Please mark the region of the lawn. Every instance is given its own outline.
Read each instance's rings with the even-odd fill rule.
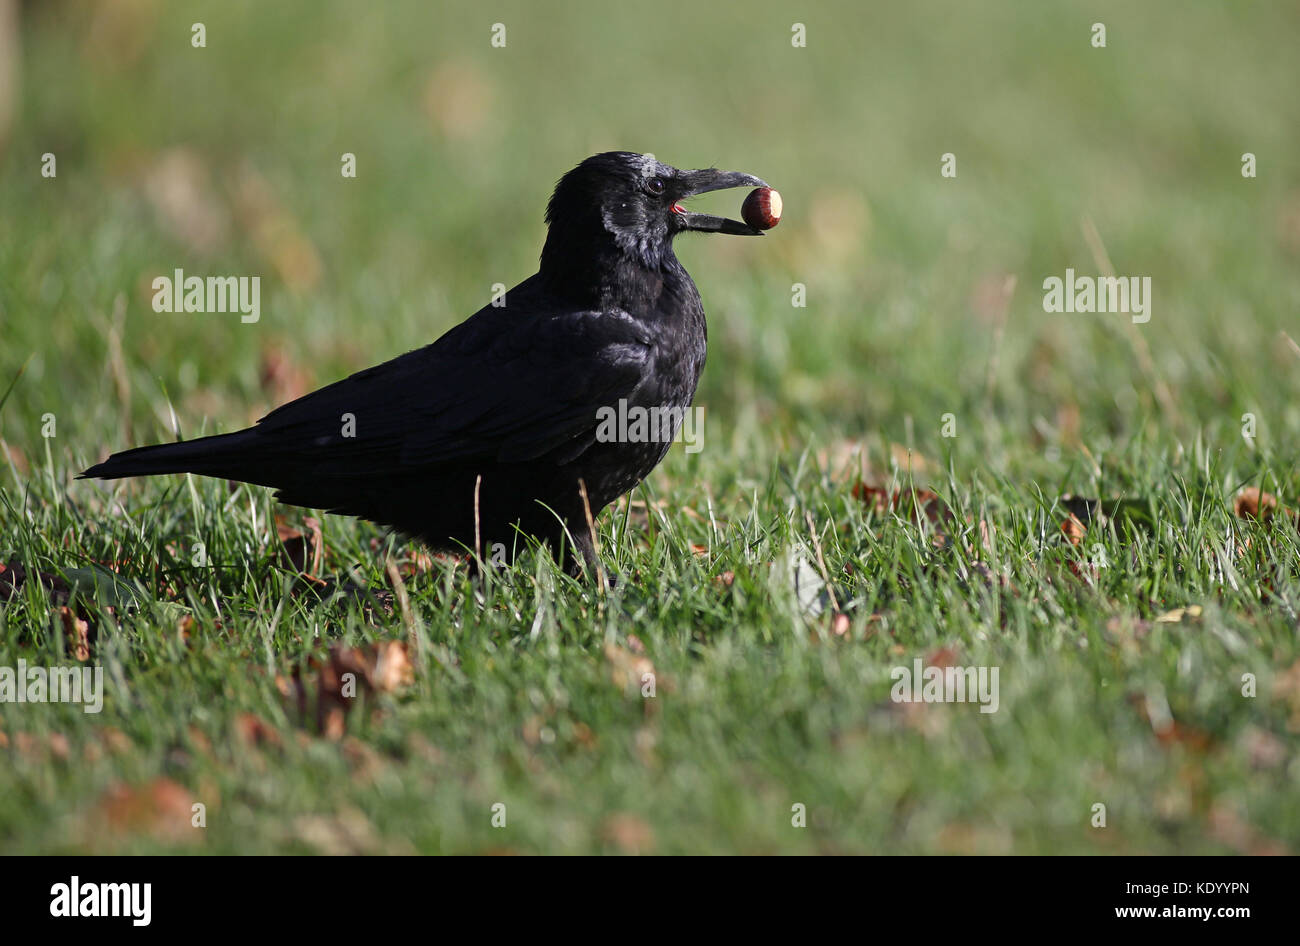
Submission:
[[[449,3],[137,3],[15,3],[14,118],[0,146],[0,667],[101,667],[104,705],[0,702],[0,853],[1297,853],[1300,840],[1300,105],[1296,95],[1300,10],[1273,3],[954,3],[788,5]],[[74,476],[115,449],[243,427],[282,401],[430,341],[536,269],[550,187],[584,156],[608,149],[647,151],[678,167],[718,166],[760,175],[783,192],[786,220],[761,240],[695,236],[677,242],[711,320],[701,450],[677,446],[646,482],[596,523],[614,586],[571,580],[541,550],[482,575],[370,524],[275,504],[266,489],[184,476],[99,483]],[[174,272],[261,276],[260,316],[153,311],[151,280]],[[1150,278],[1149,322],[1124,313],[1045,311],[1043,281],[1067,272]],[[894,678],[920,666],[998,669],[998,706],[893,701]],[[703,197],[699,208],[736,216],[739,192]]]

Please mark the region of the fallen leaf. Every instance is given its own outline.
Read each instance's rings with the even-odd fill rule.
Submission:
[[[167,843],[202,841],[203,831],[192,825],[192,805],[194,800],[189,791],[177,783],[165,777],[157,777],[142,785],[131,786],[120,784],[111,785],[99,799],[92,813],[94,823],[118,835],[145,835]]]
[[[617,688],[624,690],[641,688],[645,675],[655,676],[655,667],[647,656],[635,654],[613,643],[607,643],[604,649],[605,656],[611,667],[611,680]]]
[[[1267,769],[1276,768],[1288,758],[1286,744],[1276,736],[1266,730],[1251,725],[1242,735],[1242,744],[1252,767],[1259,769]]]
[[[260,358],[259,380],[262,390],[274,404],[282,404],[297,399],[315,387],[313,374],[290,357],[287,348],[280,344],[268,341],[263,343]]]
[[[77,616],[69,607],[63,606],[58,609],[58,615],[64,637],[66,650],[74,659],[84,662],[90,658],[91,638],[91,630],[89,622]]]
[[[317,731],[334,741],[344,736],[346,718],[363,690],[379,693],[390,693],[413,683],[414,670],[405,641],[387,640],[354,648],[336,642],[331,648],[328,659],[323,662],[313,659],[308,662],[308,670],[315,674],[306,676],[296,667],[291,678],[277,677],[276,684],[282,695],[295,702],[301,719],[306,719],[313,710]]]
[[[323,558],[323,540],[321,524],[315,517],[304,517],[303,522],[306,531],[291,525],[283,515],[277,514],[275,518],[278,537],[281,543],[282,558],[286,561],[290,569],[314,578],[319,574]]]
[[[132,742],[122,731],[112,726],[105,726],[100,733],[100,738],[111,754],[120,755],[130,751],[132,747]]]
[[[1286,703],[1291,712],[1288,724],[1289,732],[1300,732],[1300,660],[1297,660],[1288,668],[1278,674],[1274,680],[1271,692],[1271,699],[1280,700]]]
[[[1207,816],[1210,835],[1221,843],[1243,854],[1254,856],[1285,856],[1288,852],[1286,845],[1279,841],[1265,838],[1251,826],[1234,810],[1222,803],[1216,802],[1211,808]]]
[[[374,646],[374,658],[367,677],[369,683],[379,692],[392,692],[414,683],[414,668],[410,661],[407,645],[404,641],[390,640],[378,642]]]
[[[282,744],[280,737],[276,730],[252,712],[243,711],[237,714],[234,719],[234,727],[235,731],[246,745],[258,747],[278,747]]]
[[[859,480],[852,489],[852,495],[869,506],[880,516],[893,512],[919,526],[928,525],[933,528],[932,543],[940,549],[947,544],[948,538],[945,530],[956,521],[956,517],[946,503],[933,491],[926,489],[903,489],[892,491],[870,485]]]
[[[602,839],[619,849],[622,853],[634,855],[648,854],[653,852],[655,845],[655,836],[649,824],[637,815],[625,813],[616,813],[606,818],[601,829]]]
[[[1155,735],[1160,743],[1167,746],[1180,745],[1194,752],[1203,753],[1209,749],[1213,742],[1212,736],[1206,731],[1197,727],[1186,725],[1174,720],[1154,729]]]
[[[1125,615],[1126,616],[1114,616],[1108,619],[1106,626],[1107,633],[1121,637],[1128,635],[1139,640],[1147,636],[1150,632],[1153,626],[1152,622]]]
[[[936,845],[943,853],[962,855],[1004,855],[1012,852],[1012,839],[1007,829],[992,823],[972,824],[961,822],[953,822],[942,827],[935,838]]]
[[[1265,523],[1271,522],[1279,513],[1300,528],[1300,512],[1281,506],[1276,496],[1252,486],[1241,490],[1235,498],[1233,506],[1235,514],[1240,518],[1251,519]]]
[[[832,482],[841,483],[851,481],[862,482],[869,474],[866,445],[861,440],[839,440],[817,451],[816,457],[819,468],[827,472]]]
[[[1086,529],[1095,525],[1104,528],[1113,523],[1119,526],[1130,527],[1150,531],[1154,522],[1150,501],[1142,498],[1124,498],[1104,500],[1076,497],[1068,494],[1058,499],[1058,504],[1072,517],[1077,519]]]
[[[925,666],[929,667],[946,668],[958,666],[959,654],[955,647],[942,647],[933,651],[925,657]]]
[[[1204,729],[1177,721],[1173,718],[1162,692],[1156,691],[1155,695],[1136,693],[1129,694],[1129,701],[1137,710],[1139,714],[1150,726],[1159,743],[1166,747],[1181,746],[1197,753],[1203,753],[1209,750],[1214,741],[1212,735]]]
[[[337,856],[370,854],[381,851],[381,842],[371,822],[359,809],[349,806],[334,814],[322,815],[305,815],[295,818],[292,824],[292,831],[295,838],[324,854]]]

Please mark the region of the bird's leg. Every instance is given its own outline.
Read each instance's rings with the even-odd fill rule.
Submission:
[[[620,583],[621,576],[602,561],[588,534],[576,536],[573,544],[566,544],[564,557],[566,573],[575,578],[598,586],[603,579],[606,590],[612,589]]]
[[[596,581],[601,564],[590,535],[585,531],[570,530],[563,545],[563,566],[566,573],[575,578]]]

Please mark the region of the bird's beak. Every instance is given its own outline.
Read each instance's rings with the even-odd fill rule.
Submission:
[[[725,172],[712,169],[682,171],[675,180],[680,190],[679,196],[683,199],[718,190],[737,187],[768,187],[766,183],[758,177],[738,172]],[[762,236],[763,232],[737,220],[688,211],[678,203],[673,203],[672,211],[679,229],[745,235]]]

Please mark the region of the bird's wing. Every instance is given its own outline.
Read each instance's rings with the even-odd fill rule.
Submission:
[[[567,311],[539,314],[487,307],[431,345],[359,373],[281,407],[264,417],[255,428],[269,460],[300,459],[321,476],[367,476],[459,461],[523,462],[572,445],[569,456],[586,448],[582,441],[597,427],[597,410],[632,394],[649,371],[652,347],[643,326],[624,312]]]

